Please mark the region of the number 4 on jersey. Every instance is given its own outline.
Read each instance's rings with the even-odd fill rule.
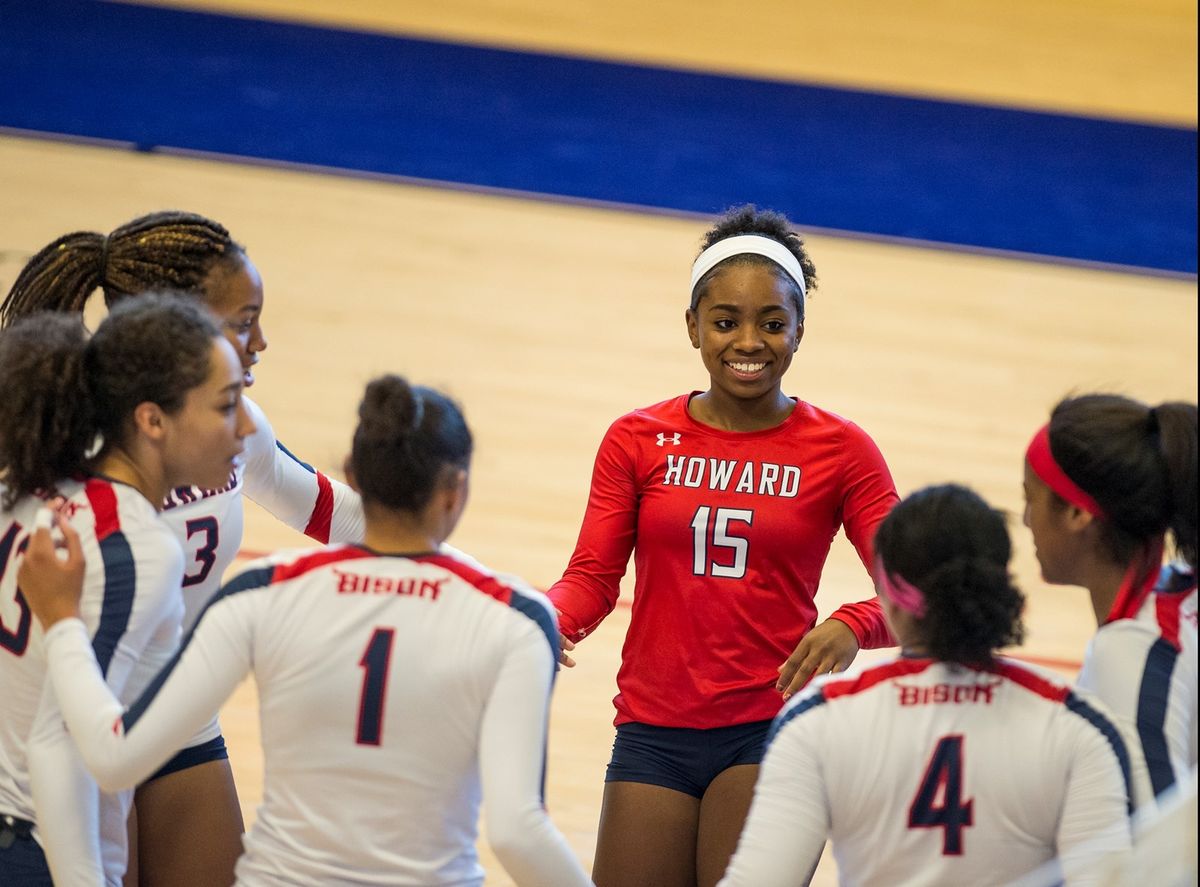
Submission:
[[[961,855],[963,851],[963,829],[973,825],[973,800],[962,801],[963,738],[960,734],[942,737],[936,745],[921,783],[910,807],[908,828],[943,828],[943,855]]]

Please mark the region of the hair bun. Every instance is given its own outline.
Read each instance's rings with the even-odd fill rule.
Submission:
[[[424,417],[424,400],[419,391],[413,389],[405,378],[395,375],[386,375],[370,382],[359,408],[359,431],[367,437],[380,443],[398,444],[414,435],[420,427]]]

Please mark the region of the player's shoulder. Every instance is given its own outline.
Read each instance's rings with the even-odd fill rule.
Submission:
[[[675,427],[682,423],[686,417],[686,405],[692,394],[684,394],[653,404],[635,409],[619,417],[610,425],[609,433],[620,432],[632,432],[652,428],[657,430],[665,426]]]

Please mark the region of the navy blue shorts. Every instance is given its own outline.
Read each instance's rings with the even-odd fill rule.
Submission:
[[[54,887],[43,849],[31,835],[32,823],[6,814],[0,814],[0,887]]]
[[[708,729],[674,728],[632,723],[618,725],[611,760],[606,773],[605,782],[635,782],[661,786],[701,798],[714,779],[723,771],[737,765],[760,764],[765,754],[765,742],[772,720],[766,720],[727,727]]]
[[[228,759],[228,753],[223,736],[219,735],[213,739],[194,747],[185,748],[162,766],[159,770],[145,780],[144,784],[175,772],[197,766],[212,761]]]

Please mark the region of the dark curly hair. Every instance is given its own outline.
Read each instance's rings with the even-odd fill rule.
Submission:
[[[472,437],[459,407],[446,396],[430,388],[411,385],[401,376],[387,375],[369,382],[358,410],[359,420],[352,443],[351,466],[363,499],[397,510],[416,512],[424,508],[443,479],[446,468],[468,468],[473,447]]]
[[[119,300],[148,291],[169,290],[205,298],[204,285],[210,274],[218,267],[232,271],[245,256],[244,248],[233,240],[224,226],[197,214],[176,211],[164,211],[141,216],[104,235],[97,232],[75,232],[61,236],[34,255],[22,269],[0,308],[0,327],[8,327],[18,319],[43,310],[81,313],[93,291],[102,288],[106,304],[111,307]]]
[[[950,484],[924,488],[903,499],[882,522],[875,538],[875,548],[883,569],[908,581],[924,594],[926,613],[919,621],[922,642],[936,660],[978,665],[990,663],[997,648],[1021,643],[1025,634],[1021,618],[1025,598],[1014,585],[1009,570],[1011,543],[1003,513],[991,508],[980,496],[964,486]]]
[[[1049,439],[1052,455],[1069,478],[1095,499],[1107,516],[1101,527],[1105,543],[1117,563],[1127,564],[1154,539],[1170,531],[1179,555],[1194,569],[1197,557],[1197,460],[1198,416],[1196,403],[1166,402],[1154,407],[1120,395],[1097,393],[1065,398],[1053,409],[1049,425]]]
[[[700,253],[722,240],[739,235],[757,234],[776,240],[797,258],[803,273],[807,292],[811,294],[817,288],[818,282],[815,267],[799,234],[792,230],[791,224],[784,215],[772,210],[760,210],[753,205],[748,204],[728,210],[704,236],[701,243]],[[760,265],[768,268],[790,287],[800,321],[805,317],[805,299],[795,281],[774,262],[767,258],[756,254],[744,254],[728,258],[712,268],[698,281],[692,292],[690,307],[695,310],[719,270],[732,265]]]
[[[0,399],[0,477],[4,482],[3,505],[10,507],[25,494],[52,493],[60,480],[85,472],[92,461],[113,445],[121,445],[128,430],[127,420],[138,405],[149,400],[171,414],[181,409],[188,392],[209,378],[212,344],[221,334],[209,312],[188,296],[152,294],[121,301],[89,339],[79,317],[46,312],[25,317],[0,333],[0,380],[6,395]],[[88,454],[99,436],[103,448],[90,460]]]

